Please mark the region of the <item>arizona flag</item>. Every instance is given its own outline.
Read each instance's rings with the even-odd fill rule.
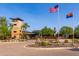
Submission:
[[[71,12],[67,14],[66,17],[66,18],[70,18],[73,17],[73,13]]]
[[[49,11],[51,13],[53,13],[57,11],[58,9],[58,5],[54,5],[56,6],[50,8]]]

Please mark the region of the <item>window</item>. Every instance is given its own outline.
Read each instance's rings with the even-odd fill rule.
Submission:
[[[14,31],[15,34],[17,31]]]
[[[21,30],[20,31],[21,33]]]
[[[13,24],[16,26],[18,24]]]

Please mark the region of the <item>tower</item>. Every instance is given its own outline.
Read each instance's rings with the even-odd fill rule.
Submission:
[[[21,28],[23,24],[23,20],[19,18],[10,18],[12,19],[12,23],[10,24],[12,24],[11,37],[14,39],[20,39],[22,32],[22,28]]]

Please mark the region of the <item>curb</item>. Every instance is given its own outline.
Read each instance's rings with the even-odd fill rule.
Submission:
[[[47,48],[35,47],[30,47],[24,46],[24,48],[35,49],[43,49],[47,50],[58,49],[74,49],[76,47],[57,47],[51,48]],[[79,50],[79,47],[78,48]]]
[[[0,42],[0,45],[2,43],[6,43],[4,44],[9,43],[27,43],[25,42]]]

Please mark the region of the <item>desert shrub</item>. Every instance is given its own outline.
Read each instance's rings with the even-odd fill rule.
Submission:
[[[33,44],[30,46],[34,47],[38,47],[40,45],[38,44]]]
[[[60,43],[56,43],[57,47],[61,46],[60,45]]]
[[[60,43],[60,41],[58,40],[54,41],[52,42],[54,43]]]
[[[64,43],[68,43],[70,41],[66,40],[65,39]]]
[[[58,48],[60,46],[60,42],[61,41],[57,40],[53,43],[55,43]]]
[[[5,40],[5,37],[4,36],[0,36],[0,40]]]
[[[36,39],[35,44],[40,44],[41,40],[40,39]]]
[[[79,40],[74,39],[74,43],[79,43]]]
[[[17,40],[20,42],[24,42],[23,38],[22,40]]]

